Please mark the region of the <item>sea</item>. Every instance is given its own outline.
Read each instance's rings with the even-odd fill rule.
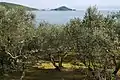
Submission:
[[[65,24],[70,21],[70,19],[78,18],[83,19],[84,16],[86,11],[84,10],[80,10],[76,11],[35,11],[31,12],[35,15],[35,23],[40,24],[38,23],[45,22],[52,24]],[[100,10],[100,13],[106,16],[107,15],[112,13],[113,12],[118,12],[118,10]]]

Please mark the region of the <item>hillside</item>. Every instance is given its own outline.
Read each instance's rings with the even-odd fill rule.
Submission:
[[[25,6],[17,4],[4,2],[0,2],[0,6],[3,6],[9,9],[12,8],[19,7],[23,8],[22,7],[26,9],[27,10],[31,11],[32,10],[38,10],[38,9]]]
[[[55,9],[51,9],[51,11],[75,11],[75,9],[71,9],[65,6],[61,6],[61,7]]]

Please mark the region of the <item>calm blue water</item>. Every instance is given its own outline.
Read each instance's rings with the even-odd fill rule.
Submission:
[[[48,22],[52,24],[63,24],[67,23],[70,19],[77,18],[78,17],[82,19],[84,17],[85,11],[83,10],[79,10],[81,11],[35,11],[32,13],[36,15],[36,22],[37,24],[44,21]],[[103,13],[105,15],[111,12],[112,11],[104,10],[100,12]]]

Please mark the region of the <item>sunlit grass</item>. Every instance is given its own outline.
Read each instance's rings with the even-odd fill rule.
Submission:
[[[55,68],[52,63],[48,62],[50,63],[46,62],[48,63],[43,63],[37,66],[39,68],[50,69],[54,69]]]
[[[47,62],[43,63],[39,64],[39,63],[35,66],[34,67],[45,69],[54,69],[55,68],[51,62]],[[84,65],[82,63],[81,66],[77,65],[74,65],[70,63],[64,63],[62,64],[64,68],[69,69],[75,69],[84,68]],[[58,66],[58,63],[57,64]]]

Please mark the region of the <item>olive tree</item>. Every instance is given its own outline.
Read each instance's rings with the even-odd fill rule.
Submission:
[[[54,25],[46,23],[40,23],[40,24],[36,31],[36,35],[37,45],[39,45],[38,48],[39,46],[38,51],[40,53],[37,53],[41,56],[44,56],[42,57],[38,57],[44,60],[46,60],[51,61],[51,62],[56,69],[60,71],[63,66],[62,65],[63,62],[65,57],[66,57],[68,53],[69,47],[67,42],[68,42],[65,31],[64,30],[64,25],[60,26],[58,25]]]
[[[112,74],[111,70],[109,73],[109,69],[112,70],[113,68],[113,66],[111,66],[113,61],[113,56],[116,50],[115,45],[115,43],[117,36],[115,33],[115,24],[116,22],[114,18],[109,15],[108,16],[104,16],[98,11],[96,7],[89,7],[86,12],[84,17],[83,20],[76,19],[72,20],[71,21],[67,26],[67,31],[69,35],[67,36],[71,37],[69,41],[71,41],[73,47],[72,48],[74,52],[77,56],[75,57],[82,62],[88,69],[88,73],[91,72],[91,75],[88,74],[89,77],[91,79],[90,77],[92,77],[92,79],[100,79],[105,78],[105,79],[109,79],[113,76],[107,76]]]
[[[24,48],[29,39],[31,39],[34,34],[33,34],[34,29],[33,24],[33,17],[31,13],[27,12],[24,10],[20,8],[11,9],[7,9],[3,7],[0,7],[1,8],[0,11],[0,58],[1,70],[3,71],[0,71],[3,74],[8,73],[5,71],[21,70],[21,67],[23,67],[23,70],[25,65],[24,65],[26,61],[29,57],[30,53],[26,48]],[[24,73],[24,70],[23,71]]]

